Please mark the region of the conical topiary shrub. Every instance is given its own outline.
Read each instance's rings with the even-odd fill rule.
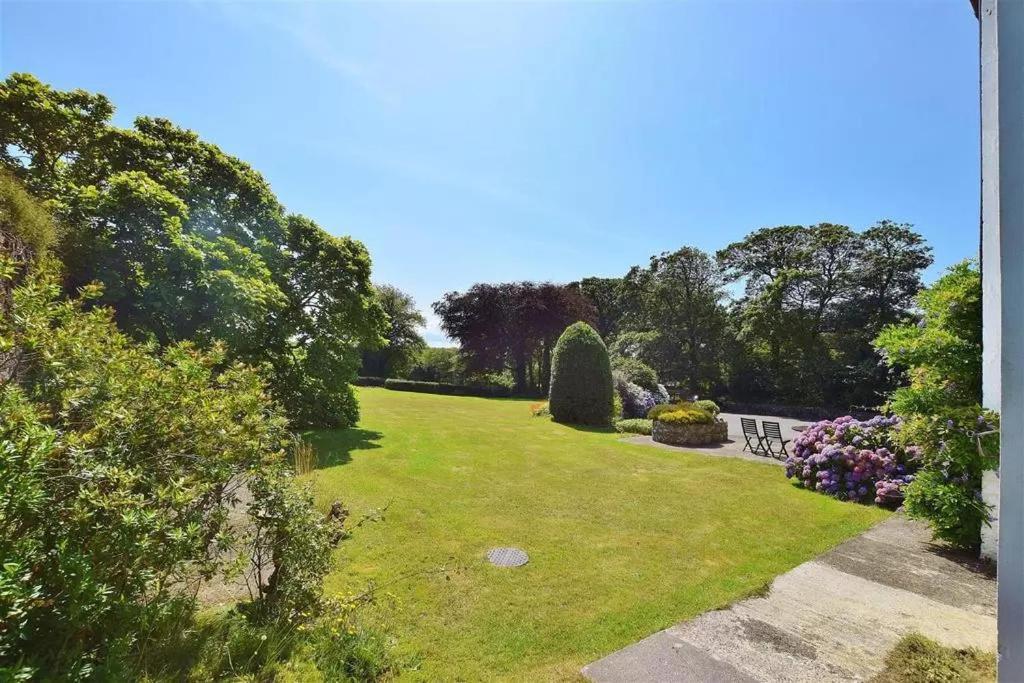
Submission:
[[[613,414],[613,379],[608,354],[604,343],[596,331],[585,322],[577,322],[567,328],[558,340],[553,351],[549,403],[549,411],[556,422],[601,426],[610,425]]]

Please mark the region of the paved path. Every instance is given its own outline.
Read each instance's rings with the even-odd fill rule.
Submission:
[[[881,670],[884,656],[904,634],[915,631],[951,647],[972,647],[996,651],[995,580],[979,562],[946,551],[930,543],[926,527],[897,514],[866,533],[776,578],[767,596],[744,600],[727,609],[709,612],[687,622],[680,623],[582,668],[587,679],[600,682],[654,681],[659,682],[748,682],[752,681],[813,682],[867,680]]]

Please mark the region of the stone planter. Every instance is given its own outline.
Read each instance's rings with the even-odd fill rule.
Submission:
[[[712,423],[700,424],[676,424],[653,420],[652,439],[657,442],[671,445],[686,446],[701,446],[721,443],[727,440],[728,436],[727,431],[728,427],[726,421],[716,420]]]

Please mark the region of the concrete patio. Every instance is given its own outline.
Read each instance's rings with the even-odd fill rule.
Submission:
[[[751,417],[757,420],[759,431],[763,430],[761,424],[764,420],[778,422],[784,437],[791,440],[796,438],[798,434],[792,427],[811,424],[806,421],[771,416],[722,413],[718,416],[727,422],[729,440],[721,444],[697,447],[693,446],[680,447],[654,442],[650,436],[632,436],[622,439],[630,443],[645,445],[671,450],[695,452],[716,456],[734,457],[756,462],[778,465],[782,465],[782,461],[773,458],[756,455],[744,450],[745,442],[742,433],[741,417]]]

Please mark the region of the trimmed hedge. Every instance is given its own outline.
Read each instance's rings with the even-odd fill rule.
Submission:
[[[635,418],[631,419],[622,419],[615,421],[615,430],[621,433],[628,433],[644,435],[652,435],[653,420],[641,418]]]
[[[596,331],[585,322],[577,322],[567,328],[559,338],[553,350],[549,405],[553,419],[558,422],[585,425],[610,426],[614,412],[614,394],[612,373],[608,353],[604,343]]]
[[[353,382],[353,384],[359,386],[366,386],[381,387],[385,386],[387,379],[383,377],[365,376],[359,376]]]
[[[725,412],[736,414],[776,416],[813,422],[832,419],[838,415],[849,415],[863,421],[868,420],[878,415],[879,411],[847,406],[831,407],[816,407],[766,403],[752,403],[735,401],[728,399],[722,399],[717,402]]]
[[[511,389],[507,387],[494,385],[490,386],[477,386],[459,385],[436,382],[427,382],[389,378],[385,380],[383,384],[384,388],[393,390],[448,395],[484,397],[488,398],[505,397],[511,396]]]

